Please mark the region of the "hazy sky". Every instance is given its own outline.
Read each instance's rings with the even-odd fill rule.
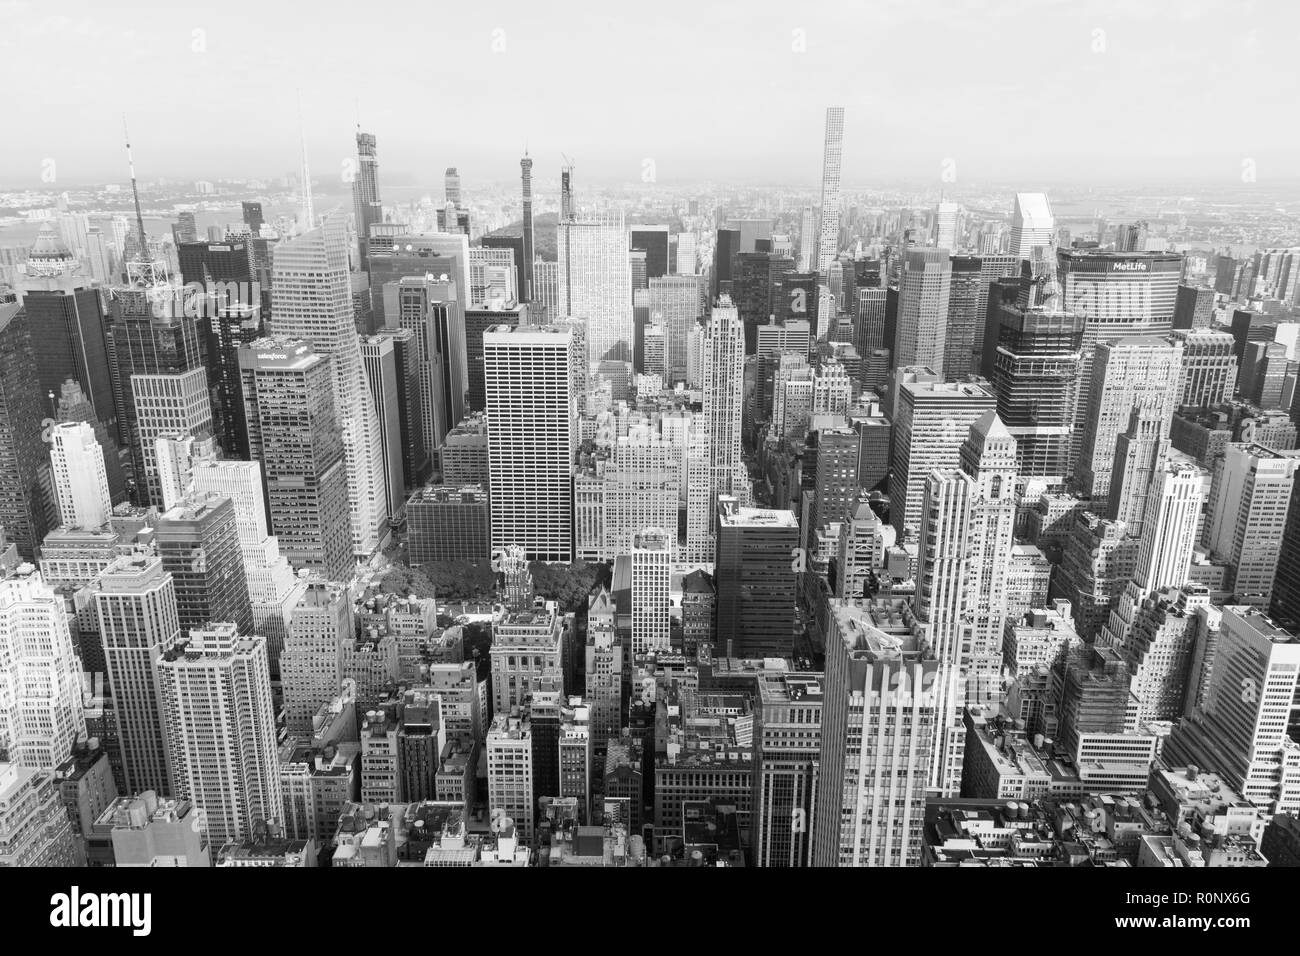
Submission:
[[[299,165],[296,89],[301,89],[312,171],[318,179],[336,175],[351,154],[359,101],[362,127],[377,134],[382,172],[438,187],[445,166],[456,165],[466,182],[515,179],[526,139],[541,176],[553,177],[563,151],[575,159],[580,179],[638,181],[649,158],[660,182],[709,178],[816,183],[820,175],[822,122],[827,104],[846,107],[844,183],[860,186],[902,177],[939,179],[946,158],[960,180],[1240,180],[1243,160],[1253,160],[1259,180],[1300,176],[1300,3],[1212,0],[870,0],[842,2],[672,0],[568,3],[375,0],[339,2],[96,3],[79,0],[0,0],[0,115],[3,119],[0,186],[38,184],[43,159],[55,159],[59,182],[123,180],[121,112],[128,112],[139,175],[204,178],[279,175]]]

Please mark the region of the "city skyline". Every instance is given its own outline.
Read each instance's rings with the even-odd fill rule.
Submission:
[[[0,192],[0,866],[100,869],[50,898],[52,927],[109,868],[531,868],[540,881],[558,869],[883,867],[977,869],[1108,870],[1083,921],[1126,907],[1113,926],[1250,927],[1243,881],[1180,924],[1127,915],[1170,901],[1122,891],[1152,882],[1130,871],[1300,866],[1300,185],[1270,176],[1291,161],[1295,81],[1280,65],[1295,15],[1247,3],[976,0],[803,8],[766,3],[553,12],[529,7],[272,10],[38,11],[26,0],[0,0],[0,60],[21,70],[37,49],[45,83],[14,103],[3,164],[37,163],[40,188]],[[132,913],[171,913],[171,880],[115,902]],[[126,188],[70,185],[116,155],[130,171]],[[290,903],[310,882],[286,878],[269,899]],[[125,107],[132,139],[99,131]],[[861,189],[903,172],[919,187]],[[159,175],[202,160],[230,171]],[[1160,187],[1109,187],[1115,173]],[[1080,184],[1045,186],[1043,169]]]

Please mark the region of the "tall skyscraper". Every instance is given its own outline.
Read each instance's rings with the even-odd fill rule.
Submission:
[[[1282,537],[1269,612],[1289,627],[1300,629],[1300,482],[1293,482],[1293,489]]]
[[[937,711],[934,689],[940,663],[926,655],[916,641],[908,635],[882,630],[871,608],[834,601],[831,606],[826,644],[826,667],[821,719],[822,756],[813,835],[813,866],[906,866],[919,864],[923,840],[925,797]]]
[[[383,222],[383,212],[378,187],[378,167],[375,135],[358,130],[356,137],[358,166],[352,185],[355,222],[358,241],[358,270],[365,272],[368,268],[370,224]]]
[[[532,205],[532,169],[533,161],[526,155],[521,160],[523,235],[523,271],[520,277],[521,297],[523,301],[531,303],[534,298],[533,282],[534,236]]]
[[[647,528],[633,535],[628,549],[631,559],[631,613],[632,623],[631,648],[634,655],[667,651],[670,647],[669,621],[671,576],[676,534],[660,528]]]
[[[97,419],[89,400],[75,380],[67,380],[61,388],[54,416],[61,422],[83,422],[91,426],[103,453],[105,470],[111,501],[116,504],[127,500],[126,479],[120,459],[115,428],[111,434],[104,423]]]
[[[715,559],[716,601],[716,642],[719,654],[742,657],[789,657],[793,651],[793,628],[800,541],[799,525],[792,511],[741,507],[734,498],[724,495],[718,499],[718,522]]]
[[[90,401],[96,418],[111,428],[115,425],[117,412],[114,403],[101,294],[85,276],[76,274],[75,258],[46,222],[29,254],[26,275],[20,285],[21,303],[32,327],[40,331],[31,340],[35,366],[36,383],[42,397],[52,392],[57,396],[64,382],[70,378],[77,382]]]
[[[1049,250],[1054,239],[1055,225],[1051,207],[1046,195],[1041,193],[1017,193],[1015,199],[1012,222],[1010,254],[1018,260],[1032,259],[1034,249]]]
[[[974,621],[971,668],[972,681],[968,683],[967,696],[984,702],[1000,692],[998,679],[1002,658],[1002,637],[1007,616],[1008,590],[1017,504],[1014,488],[1017,477],[1017,452],[1015,440],[994,412],[985,412],[971,428],[969,436],[960,449],[961,468],[975,483],[970,529],[972,545],[970,572],[967,579]]]
[[[288,632],[280,659],[280,671],[287,727],[290,735],[307,736],[313,733],[313,718],[320,708],[338,695],[343,679],[343,654],[345,645],[350,646],[354,639],[353,601],[341,585],[312,576],[292,613]]]
[[[69,758],[80,735],[86,732],[83,707],[82,664],[75,650],[63,598],[48,586],[31,565],[23,565],[17,573],[0,581],[0,747],[9,763],[39,769],[53,769]]]
[[[119,429],[132,454],[136,500],[143,504],[159,504],[163,501],[156,454],[156,440],[166,435],[196,436],[213,431],[213,421],[208,384],[197,318],[183,309],[172,308],[176,300],[163,298],[164,308],[156,310],[142,290],[127,290],[113,299],[112,345],[120,390]]]
[[[214,494],[231,500],[235,513],[236,525],[247,582],[252,616],[252,633],[265,637],[272,676],[279,677],[279,660],[293,607],[305,586],[296,576],[286,557],[280,553],[278,538],[269,534],[262,464],[258,461],[207,460],[194,463],[192,471],[192,493],[200,497]]]
[[[235,509],[230,499],[214,495],[195,496],[167,511],[159,518],[155,529],[158,554],[173,580],[179,621],[183,635],[217,621],[231,622],[244,634],[252,631],[252,616],[248,585],[236,521]]]
[[[112,510],[103,450],[97,441],[94,429],[83,421],[55,424],[50,431],[50,451],[52,475],[60,519],[63,526],[90,529],[99,528],[107,522]]]
[[[497,327],[484,332],[485,391],[489,429],[489,470],[491,478],[492,548],[521,545],[531,560],[571,561],[573,546],[572,476],[578,440],[573,384],[572,332],[557,326]]]
[[[844,111],[844,107],[828,107],[826,113],[820,210],[821,224],[817,268],[818,272],[825,274],[838,251],[840,215],[840,188]]]
[[[970,383],[945,383],[930,381],[905,382],[899,387],[893,438],[889,484],[891,522],[900,534],[907,528],[918,529],[921,522],[924,487],[927,476],[936,468],[956,468],[960,461],[960,447],[968,436],[970,426],[996,407],[995,396],[981,385]]]
[[[953,202],[940,201],[935,208],[932,244],[937,248],[947,250],[951,253],[957,252],[960,237],[959,230],[961,223],[961,204]]]
[[[1150,407],[1163,438],[1167,438],[1169,426],[1181,395],[1182,346],[1154,337],[1102,342],[1098,345],[1084,424],[1081,455],[1075,483],[1081,495],[1092,498],[1093,510],[1102,512],[1111,506],[1111,478],[1116,459],[1117,439],[1128,428],[1133,411],[1139,406]]]
[[[1177,330],[1185,330],[1197,328],[1207,328],[1213,325],[1215,293],[1214,287],[1180,284],[1177,291],[1175,311],[1172,327]]]
[[[463,372],[468,367],[465,320],[462,316],[456,286],[448,280],[422,276],[404,278],[384,285],[386,321],[392,326],[415,332],[415,342],[420,371],[420,405],[423,434],[429,454],[433,454],[447,433],[459,423],[465,414],[465,397],[468,384]]]
[[[366,558],[382,546],[389,536],[381,436],[374,404],[365,400],[368,390],[358,336],[354,324],[344,224],[338,216],[331,216],[309,231],[276,244],[273,261],[272,312],[273,333],[277,336],[308,341],[317,353],[329,357],[334,379],[335,410],[343,444],[353,553]]]
[[[630,227],[630,248],[644,250],[646,254],[646,278],[650,280],[668,275],[671,270],[669,263],[670,234],[668,225],[635,224]]]
[[[0,303],[0,526],[25,560],[35,560],[37,549],[50,527],[44,475],[49,466],[48,452],[41,438],[44,404],[37,388],[29,319],[20,305]]]
[[[1084,320],[1081,316],[1036,308],[1024,309],[1005,303],[997,312],[997,334],[991,378],[997,397],[998,414],[1017,442],[1018,474],[1023,477],[1042,477],[1063,481],[1069,469],[1073,427],[1076,420]]]
[[[1084,317],[1085,323],[1082,345],[1083,359],[1072,460],[1078,464],[1084,451],[1086,422],[1094,374],[1095,355],[1099,343],[1166,335],[1171,329],[1183,259],[1181,255],[1161,253],[1123,253],[1065,249],[1058,251],[1059,298],[1053,306]]]
[[[285,821],[273,703],[265,638],[241,636],[234,624],[216,623],[192,631],[189,638],[164,652],[157,665],[160,702],[175,774],[176,796],[191,801],[202,813],[211,848],[252,838],[259,822],[279,826]]]
[[[266,338],[241,349],[239,356],[252,458],[263,463],[271,526],[290,562],[297,567],[313,569],[333,579],[348,578],[353,559],[348,521],[348,490],[343,445],[335,412],[334,381],[328,357],[316,353],[309,344]]]
[[[403,466],[403,447],[400,423],[401,412],[399,391],[397,358],[393,340],[390,336],[376,335],[365,338],[362,342],[362,357],[366,370],[370,396],[375,406],[383,451],[384,480],[387,491],[387,513],[391,522],[399,523],[405,506],[407,482]]]
[[[687,373],[687,356],[689,332],[701,314],[699,281],[693,276],[665,276],[650,278],[648,287],[651,322],[662,322],[664,327],[666,384],[685,380]]]
[[[1234,572],[1232,582],[1234,602],[1259,607],[1269,607],[1297,472],[1300,468],[1300,451],[1278,452],[1260,445],[1230,442],[1214,465],[1214,476],[1204,524],[1203,541],[1213,555],[1231,565]]]
[[[753,807],[753,846],[757,867],[798,868],[812,866],[812,838],[816,828],[816,806],[821,783],[821,723],[824,694],[823,673],[775,672],[758,675],[759,699],[755,732],[756,766]]]
[[[1231,399],[1236,387],[1238,364],[1233,349],[1235,344],[1232,335],[1226,331],[1204,327],[1194,327],[1186,329],[1176,329],[1172,334],[1172,338],[1183,345],[1182,391],[1178,401],[1179,407],[1211,408]]]
[[[1295,764],[1295,743],[1289,736],[1300,665],[1300,638],[1270,620],[1253,607],[1225,606],[1205,703],[1177,725],[1165,745],[1163,758],[1170,766],[1210,766],[1249,801],[1277,813],[1300,811],[1300,798],[1289,771]]]
[[[163,710],[159,698],[155,672],[160,659],[181,637],[174,582],[159,557],[136,555],[117,558],[92,586],[99,629],[113,701],[127,793],[153,790],[162,795],[172,794],[171,756],[167,745]]]
[[[899,301],[897,321],[895,367],[920,365],[929,367],[940,373],[944,371],[951,277],[951,262],[947,250],[911,248],[905,252],[899,284]]]
[[[232,239],[221,243],[203,242],[183,243],[177,248],[182,277],[187,284],[201,290],[201,312],[204,320],[200,325],[200,333],[205,340],[207,377],[211,395],[215,437],[228,457],[247,458],[247,433],[239,387],[238,348],[261,336],[264,293],[255,276],[253,242]]]
[[[1204,506],[1209,488],[1209,475],[1193,462],[1176,459],[1166,459],[1159,464],[1152,480],[1142,529],[1133,581],[1145,594],[1166,588],[1181,588],[1186,582]]]
[[[607,359],[631,362],[633,357],[632,287],[627,236],[622,212],[584,220],[562,221],[558,224],[559,304],[564,316],[582,317],[587,320],[587,359],[590,366]]]
[[[944,381],[952,381],[980,372],[988,314],[990,284],[1000,278],[1019,275],[1020,263],[1010,255],[985,255],[954,255],[950,257],[951,276],[947,315],[947,325],[944,335]]]
[[[710,509],[716,508],[717,495],[748,496],[747,474],[741,455],[741,432],[744,396],[744,330],[737,311],[727,296],[723,296],[715,306],[705,332],[704,391],[703,411],[710,449]]]

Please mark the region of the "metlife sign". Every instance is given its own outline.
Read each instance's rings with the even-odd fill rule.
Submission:
[[[1134,259],[1130,260],[1122,260],[1111,262],[1109,271],[1114,272],[1150,272],[1149,261],[1141,259]]]

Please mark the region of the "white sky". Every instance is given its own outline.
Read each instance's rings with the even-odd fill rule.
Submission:
[[[844,184],[939,177],[943,160],[952,159],[961,180],[1239,181],[1243,159],[1254,159],[1259,180],[1300,177],[1300,5],[1292,0],[804,0],[623,0],[454,2],[441,0],[94,3],[81,0],[0,0],[1,186],[38,185],[42,160],[53,158],[63,183],[123,180],[121,112],[128,111],[139,175],[207,178],[280,175],[299,164],[296,89],[301,88],[313,174],[325,178],[352,154],[358,100],[364,129],[377,134],[383,180],[439,187],[444,167],[455,164],[465,181],[515,180],[526,139],[541,177],[554,176],[562,151],[575,159],[581,180],[640,180],[643,159],[654,159],[658,180],[815,183],[820,175],[822,121],[827,104],[846,106]]]

